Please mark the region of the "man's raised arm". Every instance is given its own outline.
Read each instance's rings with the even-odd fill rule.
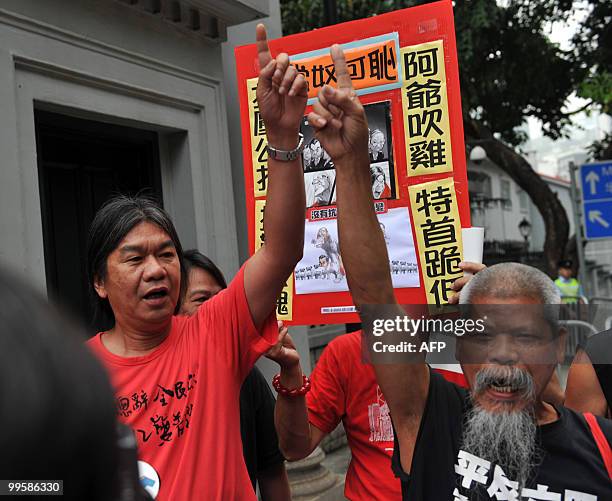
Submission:
[[[305,205],[305,194],[301,155],[294,160],[284,161],[268,158],[268,188],[264,220],[265,242],[261,249],[247,261],[244,279],[245,292],[254,323],[259,327],[275,308],[277,298],[303,252]],[[307,84],[303,76],[298,73],[295,67],[289,65],[289,57],[283,53],[273,59],[268,46],[265,28],[261,23],[256,29],[257,46],[260,69],[257,96],[261,117],[265,123],[268,145],[278,150],[291,151],[298,147],[298,135],[307,100]]]
[[[395,315],[405,315],[403,309],[396,304],[390,274],[387,250],[382,232],[374,212],[368,151],[368,128],[364,109],[353,89],[342,49],[335,44],[332,51],[338,85],[337,90],[327,86],[322,89],[308,119],[315,129],[317,137],[333,159],[336,169],[339,238],[342,257],[354,303],[360,309],[366,305],[391,305]],[[429,381],[429,372],[423,358],[414,363],[399,365],[375,365],[377,380],[389,405],[400,446],[402,465],[409,472],[414,445],[427,396]]]

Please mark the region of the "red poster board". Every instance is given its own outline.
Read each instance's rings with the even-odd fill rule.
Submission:
[[[363,105],[388,101],[388,113],[392,147],[394,186],[392,198],[384,200],[378,208],[384,211],[407,207],[412,221],[412,239],[417,251],[419,287],[395,288],[399,303],[427,303],[426,282],[434,279],[423,274],[429,267],[423,260],[424,250],[421,237],[417,233],[414,220],[421,218],[424,226],[426,213],[415,214],[416,190],[411,204],[410,187],[433,181],[448,180],[454,187],[453,202],[456,206],[460,227],[470,227],[470,215],[457,56],[452,5],[450,0],[446,0],[369,18],[327,27],[270,41],[269,43],[273,56],[285,52],[292,56],[330,47],[333,43],[348,44],[377,38],[394,33],[399,41],[400,53],[396,54],[397,69],[404,76],[401,88],[377,90],[359,96]],[[406,144],[415,141],[414,136],[427,128],[427,120],[414,115],[407,118],[410,105],[407,97],[411,89],[424,88],[430,82],[426,75],[431,68],[431,61],[421,60],[431,48],[426,47],[404,56],[404,48],[439,41],[443,50],[443,68],[438,68],[438,75],[445,76],[448,124],[445,172],[427,173],[427,164],[421,164],[417,169],[419,145]],[[258,227],[256,209],[266,200],[254,175],[254,159],[257,163],[257,137],[253,131],[257,121],[254,117],[247,81],[258,76],[257,52],[255,44],[236,48],[237,72],[240,100],[249,241],[251,253],[255,252]],[[356,313],[339,311],[353,305],[349,291],[297,294],[295,273],[292,280],[289,316],[284,316],[289,324],[323,324],[356,322],[360,320]],[[410,73],[419,63],[421,72],[417,78]],[[325,209],[324,216],[333,215],[333,203]],[[439,101],[438,94],[429,94],[434,105]],[[313,207],[308,211],[317,210],[316,216],[321,216],[320,207]],[[435,123],[433,130],[429,130],[427,138],[436,132]],[[422,118],[427,112],[426,108],[420,108]],[[259,152],[259,162],[265,161]],[[462,243],[458,235],[459,250]],[[308,105],[306,114],[312,109]]]

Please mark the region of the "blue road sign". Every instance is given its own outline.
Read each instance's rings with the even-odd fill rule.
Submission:
[[[585,221],[586,239],[608,238],[612,237],[612,200],[606,201],[598,201],[585,204]]]
[[[602,162],[582,165],[580,169],[580,175],[582,191],[584,224],[585,230],[585,235],[586,239],[612,238],[612,160]]]

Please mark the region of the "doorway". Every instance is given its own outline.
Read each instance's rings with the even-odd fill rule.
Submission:
[[[121,193],[133,195],[139,193],[147,194],[163,205],[158,138],[157,132],[83,119],[46,111],[37,110],[35,116],[37,155],[47,289],[50,299],[61,304],[89,326],[91,335],[110,326],[94,324],[86,273],[86,246],[88,230],[96,212],[111,196]]]

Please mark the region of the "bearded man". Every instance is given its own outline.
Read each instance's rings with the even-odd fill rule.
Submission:
[[[559,295],[551,280],[539,270],[521,264],[503,263],[484,270],[475,276],[462,291],[460,302],[467,307],[471,319],[485,319],[483,332],[464,336],[457,343],[457,354],[470,388],[468,392],[441,379],[423,363],[412,363],[402,367],[382,365],[376,367],[377,377],[389,403],[396,432],[396,447],[393,462],[394,472],[401,479],[404,499],[442,499],[465,500],[514,499],[597,500],[612,499],[612,485],[606,465],[612,433],[611,422],[601,419],[588,422],[583,415],[545,401],[543,395],[557,364],[564,357],[565,333],[558,325]]]
[[[602,501],[612,499],[612,453],[610,449],[612,422],[578,414],[561,406],[556,407],[542,399],[543,392],[564,352],[565,334],[558,327],[556,306],[561,300],[551,280],[541,272],[525,265],[506,263],[483,270],[475,276],[462,293],[462,303],[473,305],[469,314],[486,321],[482,332],[465,336],[457,341],[457,354],[470,388],[461,389],[432,372],[425,362],[423,354],[410,355],[407,364],[375,364],[377,380],[388,403],[395,431],[394,470],[401,480],[403,498],[411,501],[534,500]],[[339,238],[343,246],[343,261],[354,304],[359,309],[364,327],[372,326],[372,319],[387,320],[406,314],[394,297],[385,242],[374,211],[369,168],[367,122],[363,108],[353,90],[346,64],[338,48],[332,48],[339,88],[324,87],[308,118],[324,148],[333,156],[336,169]]]

